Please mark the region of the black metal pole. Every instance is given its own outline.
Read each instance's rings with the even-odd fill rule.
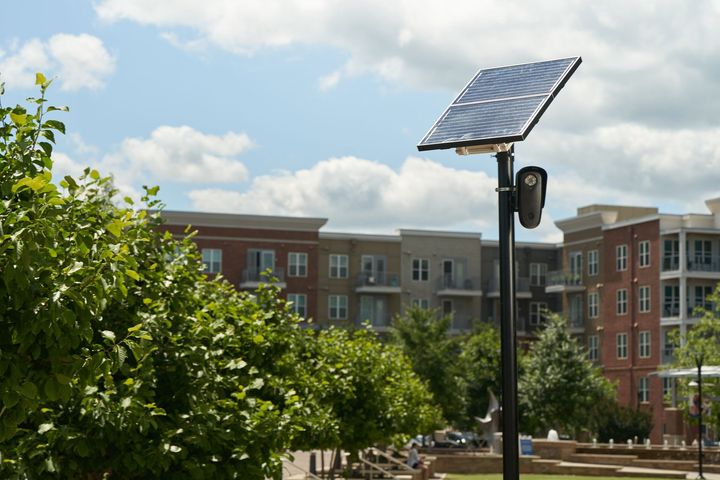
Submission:
[[[510,152],[499,152],[496,156],[498,163],[498,194],[500,274],[500,291],[501,307],[500,311],[501,331],[502,379],[503,473],[503,480],[519,480],[518,422],[517,397],[516,334],[515,283],[515,265],[514,256],[515,250],[513,188],[513,168],[514,152],[511,146]]]
[[[702,384],[702,368],[703,358],[702,355],[696,357],[697,369],[698,395],[699,399],[698,412],[699,425],[698,440],[698,458],[699,472],[698,479],[704,479],[703,470],[703,417],[703,409]]]

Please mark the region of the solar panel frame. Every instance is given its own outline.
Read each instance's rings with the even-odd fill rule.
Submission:
[[[428,131],[417,146],[419,151],[475,146],[492,145],[506,143],[511,143],[524,140],[557,94],[577,69],[582,61],[581,57],[568,57],[552,60],[488,68],[479,70],[465,86]],[[512,133],[462,139],[451,138],[444,141],[429,141],[448,116],[452,109],[462,105],[478,105],[505,102],[516,99],[538,96],[544,97],[537,107],[527,118],[522,127]],[[461,101],[471,87],[483,74],[518,67],[525,67],[532,68],[537,66],[554,64],[562,61],[568,61],[566,66],[547,90],[542,92],[522,95],[512,95],[505,97],[496,97],[463,103]]]

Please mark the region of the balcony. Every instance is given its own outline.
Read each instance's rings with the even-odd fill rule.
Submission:
[[[355,291],[358,293],[379,293],[384,294],[401,293],[401,289],[399,277],[398,273],[376,272],[365,272],[358,275],[356,279],[356,287]]]
[[[532,297],[530,286],[529,278],[525,277],[516,277],[516,298],[524,298],[528,299]],[[487,291],[487,298],[498,298],[500,295],[500,279],[496,277],[488,280]]]
[[[686,273],[692,276],[702,278],[711,278],[716,279],[720,278],[720,256],[702,256],[688,255],[686,258]],[[663,257],[661,272],[674,275],[665,275],[665,278],[670,278],[676,276],[680,273],[680,262],[678,256]]]
[[[582,282],[582,278],[581,274],[577,273],[562,271],[549,271],[547,277],[546,293],[573,293],[585,291],[586,287]]]
[[[439,277],[437,281],[438,296],[474,297],[479,297],[483,295],[479,278],[472,278],[450,274],[446,274]]]
[[[239,286],[242,289],[256,289],[262,283],[275,285],[282,289],[286,288],[285,277],[285,273],[283,268],[263,269],[249,268],[243,270],[242,279]]]

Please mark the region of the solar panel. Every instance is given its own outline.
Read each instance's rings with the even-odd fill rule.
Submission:
[[[580,56],[561,59],[480,70],[460,93],[452,104],[447,108],[418,145],[418,150],[425,150],[506,143],[524,140],[549,104],[581,63]]]

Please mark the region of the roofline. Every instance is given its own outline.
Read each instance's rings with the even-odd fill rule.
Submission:
[[[661,214],[653,214],[643,217],[639,217],[626,220],[608,225],[602,227],[603,231],[615,229],[638,224],[643,223],[647,223],[653,221],[659,221]]]
[[[369,234],[356,233],[334,232],[324,232],[320,231],[319,236],[320,240],[352,240],[373,241],[379,242],[381,241],[386,242],[401,243],[401,238],[397,235]]]
[[[449,231],[431,230],[409,229],[399,229],[398,231],[400,236],[428,236],[448,238],[456,237],[458,238],[481,239],[482,234],[479,232],[469,232]]]
[[[552,250],[557,249],[562,247],[562,244],[553,243],[537,242],[515,242],[515,247],[528,248],[532,248],[545,249]],[[499,240],[482,240],[482,247],[499,247]]]
[[[304,231],[318,232],[327,222],[327,218],[301,217],[293,217],[269,215],[234,214],[229,213],[163,210],[158,212],[166,225],[186,225],[210,227],[235,228],[251,228],[271,230]]]

